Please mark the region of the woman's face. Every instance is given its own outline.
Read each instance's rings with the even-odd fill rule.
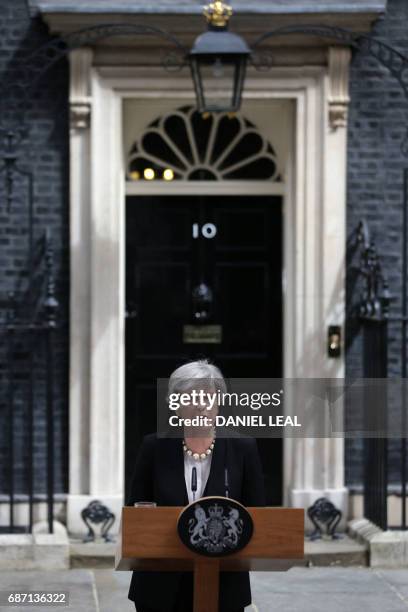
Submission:
[[[179,412],[180,417],[187,419],[192,419],[197,416],[206,417],[205,422],[202,426],[194,426],[193,430],[197,432],[203,429],[209,429],[215,425],[215,417],[218,413],[218,406],[217,402],[216,391],[214,387],[202,385],[198,384],[186,391],[189,401],[180,407]]]

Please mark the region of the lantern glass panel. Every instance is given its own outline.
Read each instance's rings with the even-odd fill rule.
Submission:
[[[198,110],[202,112],[208,111],[215,112],[235,111],[239,109],[245,72],[246,62],[246,58],[239,55],[234,55],[226,57],[221,55],[211,55],[213,56],[195,57],[192,62],[192,70],[194,83],[196,91]]]

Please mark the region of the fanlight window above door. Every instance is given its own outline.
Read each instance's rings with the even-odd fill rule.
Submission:
[[[281,181],[275,150],[251,122],[239,115],[218,114],[202,115],[190,106],[180,108],[153,121],[132,147],[128,157],[127,179],[131,181],[176,180],[260,180]]]

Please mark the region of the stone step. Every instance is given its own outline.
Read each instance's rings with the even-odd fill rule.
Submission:
[[[360,543],[346,535],[336,540],[328,540],[324,539],[311,542],[305,538],[305,561],[295,565],[328,566],[368,566],[368,548],[366,544]],[[91,543],[83,543],[77,540],[70,540],[70,556],[72,568],[93,568],[106,569],[114,567],[114,560],[116,543],[110,543],[99,542]]]
[[[332,540],[322,539],[313,541],[305,540],[305,559],[310,566],[368,566],[369,562],[368,545],[363,543],[358,542],[346,535],[344,535],[338,539]]]
[[[114,566],[114,560],[116,547],[116,543],[94,542],[84,543],[80,540],[70,539],[70,560],[71,568],[84,568],[107,569],[112,569]]]

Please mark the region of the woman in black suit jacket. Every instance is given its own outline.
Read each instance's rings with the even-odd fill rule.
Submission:
[[[152,501],[161,506],[186,506],[189,502],[185,474],[185,454],[181,440],[173,438],[159,438],[156,433],[144,437],[137,459],[131,485],[130,494],[126,505],[131,506],[138,501]],[[265,506],[265,497],[262,470],[255,439],[242,437],[222,438],[217,436],[212,451],[210,471],[202,496],[226,495],[225,470],[228,469],[228,496],[247,506]],[[136,612],[192,612],[193,581],[191,572],[151,572],[133,571],[128,597],[135,602]],[[245,606],[251,603],[249,572],[220,572],[219,612],[243,612]],[[209,367],[217,377],[222,376],[217,368],[205,361],[191,363],[178,369],[199,365],[206,373],[203,377],[208,378]],[[200,444],[200,438],[188,442],[194,452],[193,443]]]

